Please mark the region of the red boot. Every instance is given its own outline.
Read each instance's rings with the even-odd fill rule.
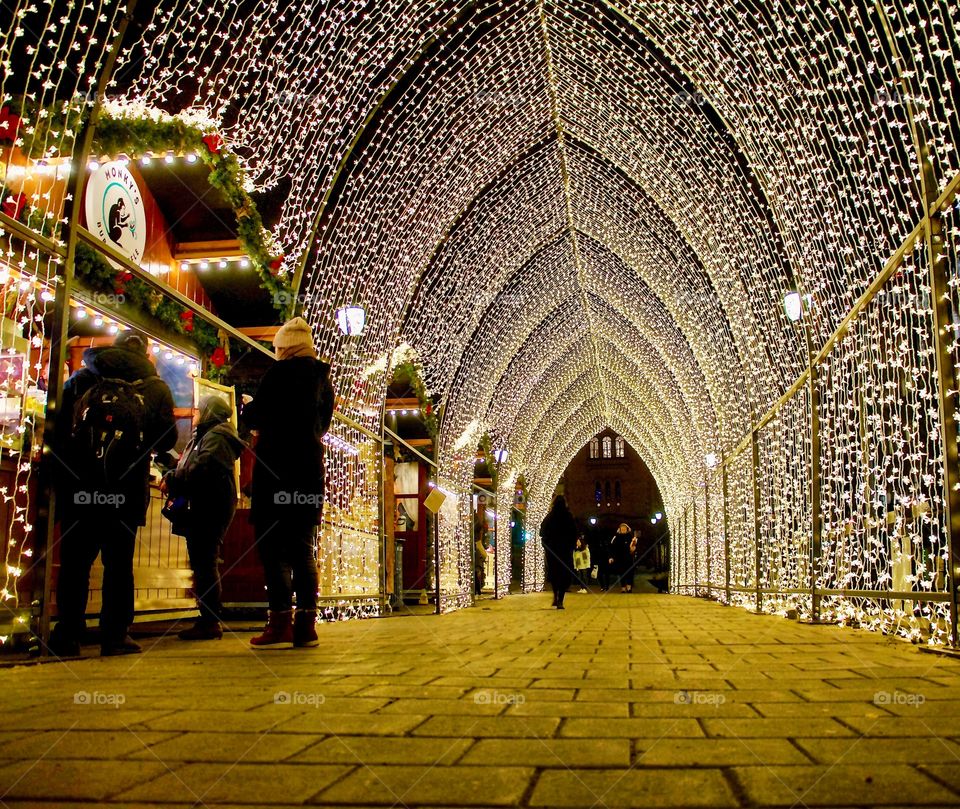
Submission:
[[[317,614],[316,610],[300,610],[298,609],[295,614],[293,630],[293,642],[295,647],[315,647],[319,646],[319,639],[316,630],[316,618]]]
[[[270,611],[268,615],[268,621],[262,634],[251,639],[251,647],[262,649],[289,649],[293,647],[292,609],[283,611]]]

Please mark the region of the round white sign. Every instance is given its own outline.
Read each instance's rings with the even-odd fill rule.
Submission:
[[[124,254],[135,264],[139,264],[143,257],[146,243],[146,217],[140,190],[135,179],[124,162],[113,161],[105,164],[91,174],[87,183],[85,195],[85,211],[88,229],[106,244]]]

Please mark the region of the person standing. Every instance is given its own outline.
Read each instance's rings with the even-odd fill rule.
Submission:
[[[588,592],[591,563],[590,549],[584,536],[580,535],[576,540],[574,554],[574,567],[577,582],[580,586],[577,592],[582,594]]]
[[[61,416],[57,425],[58,467],[57,474],[57,514],[60,524],[60,567],[57,585],[57,623],[51,636],[50,651],[57,656],[77,656],[84,636],[90,569],[99,554],[103,565],[102,602],[100,617],[101,655],[108,656],[139,653],[142,649],[128,635],[134,616],[134,583],[133,564],[137,527],[146,524],[151,453],[165,453],[174,447],[177,437],[173,397],[148,357],[146,340],[133,330],[119,333],[112,346],[89,348],[83,353],[83,366],[64,383]]]
[[[611,541],[609,563],[613,572],[614,584],[619,580],[621,592],[632,592],[633,554],[637,545],[629,524],[621,523]]]
[[[474,551],[474,585],[475,595],[480,596],[486,580],[486,561],[489,555],[488,546],[489,525],[486,510],[486,500],[484,495],[479,495],[478,504],[473,523]]]
[[[598,574],[597,579],[601,593],[610,590],[611,568],[609,561],[611,554],[611,539],[596,532],[591,536],[591,554],[594,559],[597,566]]]
[[[335,404],[329,364],[317,358],[311,327],[304,319],[297,316],[280,327],[273,340],[278,360],[265,374],[253,400],[244,409],[244,420],[257,433],[252,488],[251,519],[254,527],[258,552],[264,569],[270,612],[265,630],[250,641],[254,648],[268,649],[318,646],[316,627],[317,603],[316,532],[321,520],[324,491],[324,454],[323,437],[330,425]],[[293,613],[293,594],[296,594],[296,618]]]
[[[475,589],[475,595],[480,596],[484,587],[486,578],[486,562],[489,556],[489,550],[484,536],[479,536],[474,543]]]
[[[222,637],[221,615],[222,611],[219,563],[224,537],[236,510],[237,493],[235,477],[235,464],[245,446],[230,420],[232,413],[230,406],[217,396],[208,396],[201,401],[193,438],[185,450],[177,467],[164,476],[162,489],[172,497],[185,497],[188,507],[184,531],[190,563],[194,576],[194,589],[200,613],[193,626],[180,632],[178,637],[183,640],[218,639]]]
[[[573,578],[572,557],[578,533],[576,522],[562,495],[557,495],[540,527],[541,540],[544,548],[547,571],[554,594],[552,606],[558,609],[564,609],[563,603],[565,594]]]

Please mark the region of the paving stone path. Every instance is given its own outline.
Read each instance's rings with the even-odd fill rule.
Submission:
[[[960,804],[960,663],[871,633],[833,627],[815,627],[670,595],[569,595],[565,612],[548,609],[549,595],[515,596],[442,617],[418,616],[323,625],[320,649],[252,653],[246,632],[203,644],[159,638],[139,657],[25,666],[0,671],[0,807],[354,806],[533,807],[939,806]]]

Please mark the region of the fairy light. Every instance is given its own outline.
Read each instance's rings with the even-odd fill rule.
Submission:
[[[219,117],[254,187],[263,190],[288,177],[292,189],[271,237],[282,247],[281,279],[305,260],[305,315],[315,327],[317,348],[338,365],[337,389],[348,413],[373,429],[389,367],[376,365],[401,340],[414,348],[444,421],[437,443],[438,481],[457,495],[469,490],[477,435],[495,435],[528,485],[528,524],[533,535],[560,473],[579,448],[602,428],[612,426],[642,455],[659,485],[675,546],[671,583],[680,593],[729,566],[738,586],[803,587],[809,520],[809,393],[801,390],[758,435],[762,535],[769,551],[755,580],[752,453],[732,454],[758,414],[766,411],[807,367],[803,327],[820,348],[918,219],[917,168],[901,92],[875,8],[698,1],[681,9],[669,4],[505,3],[452,18],[444,4],[418,2],[351,7],[295,1],[283,17],[228,0],[221,16],[179,3],[157,11],[136,49],[120,58],[133,83],[127,101],[147,113],[180,105],[187,116]],[[823,460],[824,586],[943,588],[943,499],[923,258],[911,254],[885,300],[897,306],[871,308],[831,353],[821,379]],[[955,2],[925,6],[921,26],[896,2],[889,15],[917,94],[933,169],[941,188],[960,170],[960,127],[948,94],[957,63],[960,12]],[[375,561],[372,456],[363,435],[342,434],[357,455],[330,448],[329,490],[338,504],[320,540],[326,587],[366,590]],[[86,92],[120,7],[75,7],[49,26],[40,5],[15,3],[22,25],[10,40],[34,35],[33,46],[54,46],[62,32],[87,31],[63,71],[38,48],[28,95],[40,105]],[[441,604],[446,610],[469,602],[470,514],[461,495],[440,516]],[[842,620],[942,638],[941,608],[918,604],[906,617],[865,600],[830,598],[823,608]],[[340,335],[329,314],[346,300],[362,300],[371,317],[361,341]],[[183,80],[223,36],[223,19],[231,20],[230,43],[202,83]],[[535,537],[526,543],[525,578],[533,588],[542,578],[542,554]],[[14,313],[31,338],[43,334],[26,289]],[[63,133],[39,129],[45,159],[67,158]],[[788,319],[783,300],[792,293],[816,304],[808,321]],[[720,473],[704,461],[710,452],[726,460],[728,537],[724,537]],[[29,212],[59,216],[57,202],[36,193]],[[959,236],[954,209],[945,232],[954,269]],[[805,609],[804,599],[771,597],[766,610]],[[28,248],[11,247],[10,264],[28,260]],[[314,235],[317,199],[330,202]],[[362,133],[362,160],[347,152]],[[26,115],[24,145],[37,124]],[[21,93],[4,75],[0,91]]]

